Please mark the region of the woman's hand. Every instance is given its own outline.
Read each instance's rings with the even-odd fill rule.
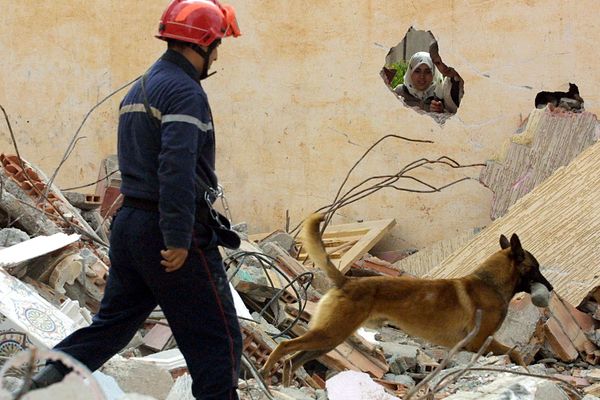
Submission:
[[[163,259],[160,264],[165,268],[165,272],[173,272],[181,268],[187,258],[188,254],[188,250],[184,248],[169,248],[166,250],[161,250],[161,255]]]
[[[432,100],[430,104],[430,112],[442,113],[444,110],[442,101],[436,100]]]

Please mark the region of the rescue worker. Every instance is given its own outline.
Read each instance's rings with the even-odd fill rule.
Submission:
[[[53,348],[70,355],[93,371],[125,347],[154,308],[159,305],[164,313],[193,380],[192,393],[199,400],[236,400],[242,339],[230,289],[217,245],[238,248],[240,239],[229,227],[228,222],[211,207],[219,193],[215,171],[215,137],[210,107],[200,81],[208,76],[209,67],[217,58],[217,49],[223,37],[240,35],[233,7],[211,0],[172,0],[162,16],[157,37],[168,42],[166,51],[132,87],[121,103],[118,131],[118,158],[122,178],[121,191],[125,201],[112,222],[109,253],[111,264],[104,296],[92,324],[71,334]],[[55,361],[47,365],[33,377],[33,387],[43,387],[61,380],[70,369]]]

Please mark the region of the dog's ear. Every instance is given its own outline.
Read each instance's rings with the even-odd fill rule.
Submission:
[[[510,247],[510,244],[508,239],[502,234],[500,237],[500,245],[502,249],[506,249]]]
[[[511,237],[510,243],[511,251],[513,256],[517,262],[521,262],[525,259],[525,254],[518,236],[514,233]]]

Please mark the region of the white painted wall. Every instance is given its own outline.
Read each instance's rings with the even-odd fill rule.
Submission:
[[[597,20],[600,4],[594,0],[573,2],[468,0],[425,2],[359,1],[323,0],[318,2],[269,0],[230,0],[237,8],[243,37],[226,40],[220,48],[215,74],[205,84],[213,109],[218,135],[218,168],[235,221],[247,221],[253,233],[284,227],[287,209],[294,224],[311,211],[330,202],[349,168],[371,144],[387,133],[435,141],[431,146],[392,141],[378,148],[357,172],[358,179],[395,172],[403,165],[418,158],[447,155],[463,163],[479,163],[491,158],[531,111],[536,93],[541,90],[566,90],[568,82],[577,82],[588,110],[596,113],[600,110],[598,90],[600,79]],[[152,37],[166,1],[119,0],[48,0],[16,2],[0,0],[3,31],[0,35],[0,102],[8,111],[23,155],[50,175],[87,111],[108,93],[142,73],[163,52],[163,44]],[[342,210],[336,222],[396,217],[398,224],[382,248],[420,247],[470,228],[488,224],[491,193],[474,180],[429,196],[386,190]],[[439,41],[441,57],[460,72],[466,82],[465,96],[458,114],[441,127],[428,117],[404,108],[378,77],[389,49],[399,43],[410,26],[431,31]],[[119,95],[98,108],[81,131],[82,139],[59,175],[58,183],[63,187],[96,180],[100,160],[114,151]],[[425,171],[424,178],[439,185],[463,176],[478,177],[479,168],[457,171],[437,167]],[[3,120],[0,124],[0,151],[13,152]]]

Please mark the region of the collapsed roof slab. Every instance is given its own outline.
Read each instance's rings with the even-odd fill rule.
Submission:
[[[580,153],[599,139],[600,133],[600,125],[597,118],[594,114],[587,112],[580,113],[562,112],[560,108],[546,108],[533,110],[529,116],[527,121],[511,139],[497,159],[488,161],[480,176],[481,183],[490,188],[494,193],[490,218],[495,219],[505,214],[511,205],[551,175],[558,168],[568,164]]]
[[[461,248],[480,232],[480,228],[475,228],[467,231],[458,233],[452,237],[435,243],[417,252],[394,263],[394,266],[407,273],[420,277],[425,275],[431,270],[441,263],[445,258],[457,250]]]
[[[455,278],[471,273],[484,259],[499,249],[499,235],[517,233],[525,249],[529,250],[540,262],[542,272],[553,285],[556,292],[571,304],[578,305],[592,289],[600,285],[600,141],[581,152],[568,166],[559,168],[554,174],[516,202],[503,217],[496,220],[465,246],[447,258],[426,276],[432,278]]]

